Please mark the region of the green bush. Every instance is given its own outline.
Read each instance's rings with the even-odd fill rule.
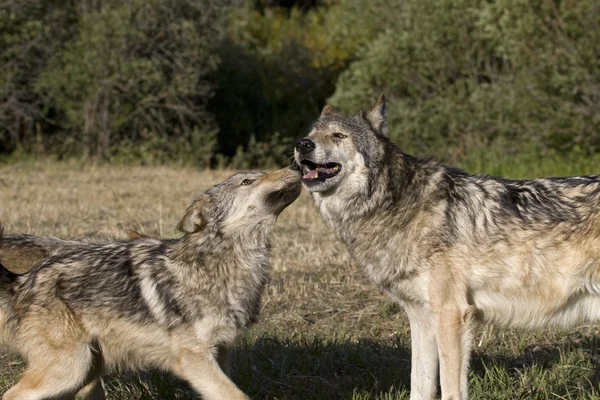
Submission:
[[[600,11],[593,0],[552,2],[548,1],[507,0],[492,2],[479,0],[439,1],[406,0],[389,10],[395,13],[398,24],[390,27],[366,47],[359,60],[353,63],[339,78],[335,93],[329,101],[347,111],[354,111],[362,105],[371,105],[378,94],[387,93],[389,101],[390,131],[393,139],[409,151],[436,155],[453,163],[465,159],[470,149],[501,146],[508,152],[517,152],[525,145],[540,153],[554,150],[562,152],[577,151],[584,154],[594,154],[600,144],[600,49]]]
[[[204,126],[208,132],[216,129],[211,115],[206,112],[204,105],[212,93],[213,87],[205,77],[217,68],[218,59],[211,50],[211,31],[214,27],[210,21],[217,12],[209,1],[179,0],[175,1],[157,0],[148,1],[130,0],[124,4],[120,2],[109,2],[98,10],[82,14],[79,23],[79,34],[66,44],[62,52],[52,59],[38,81],[37,89],[55,104],[56,109],[65,116],[63,129],[76,138],[83,155],[107,158],[112,151],[113,143],[142,143],[145,139],[159,137],[157,144],[190,139],[199,133],[195,126]]]
[[[293,157],[293,143],[291,139],[283,137],[277,132],[264,141],[259,141],[252,135],[246,147],[240,146],[228,164],[231,168],[240,169],[248,169],[258,166],[272,168],[292,163]]]
[[[222,62],[213,75],[216,88],[215,96],[210,103],[210,110],[215,116],[221,131],[219,138],[219,150],[229,156],[233,156],[234,164],[252,166],[254,161],[261,163],[261,159],[253,156],[254,150],[250,150],[249,160],[242,162],[243,150],[258,143],[272,143],[275,133],[288,143],[293,139],[303,136],[308,126],[318,115],[327,97],[333,93],[335,81],[340,73],[352,60],[359,49],[375,37],[380,28],[376,16],[378,7],[385,3],[380,0],[340,0],[307,10],[296,7],[286,8],[257,6],[252,2],[233,10],[228,20],[227,38],[219,47],[219,55]],[[276,147],[282,147],[283,142],[279,142]],[[275,158],[268,157],[269,162]]]
[[[63,42],[69,40],[76,32],[76,1],[6,0],[0,8],[0,154],[15,152],[21,154],[36,153],[44,150],[43,142],[50,136],[56,117],[51,106],[35,91],[35,82],[43,71],[52,55],[60,51]]]
[[[77,157],[145,163],[182,162],[216,166],[254,167],[288,162],[294,138],[302,137],[327,101],[350,113],[372,104],[381,93],[388,95],[390,132],[393,140],[406,150],[419,155],[432,155],[446,162],[469,165],[483,153],[514,157],[592,157],[600,149],[600,9],[594,0],[321,0],[274,1],[256,0],[214,2],[209,0],[102,0],[91,2],[28,0],[7,0],[0,12],[0,155]]]

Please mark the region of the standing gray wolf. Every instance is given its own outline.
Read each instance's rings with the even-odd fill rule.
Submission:
[[[443,400],[468,399],[467,376],[474,322],[491,322],[502,326],[530,329],[554,326],[565,327],[600,320],[600,176],[588,176],[514,181],[479,175],[473,175],[404,153],[388,139],[384,96],[370,112],[351,117],[340,116],[327,105],[307,136],[295,144],[295,159],[304,169],[303,183],[310,192],[322,217],[348,249],[353,258],[377,286],[403,305],[410,321],[412,354],[411,400],[432,399],[436,396],[438,367]]]
[[[3,400],[24,399],[69,398],[111,368],[157,368],[171,371],[185,380],[206,399],[247,399],[220,368],[228,369],[226,353],[238,334],[247,328],[257,317],[262,293],[268,277],[270,241],[269,234],[280,212],[299,196],[301,173],[289,167],[269,174],[255,172],[239,173],[201,195],[187,210],[177,227],[186,234],[181,238],[163,240],[148,238],[100,243],[73,244],[56,251],[26,274],[19,276],[0,266],[0,344],[20,354],[29,364],[21,380],[3,396]],[[102,398],[104,393],[93,393],[87,398]]]

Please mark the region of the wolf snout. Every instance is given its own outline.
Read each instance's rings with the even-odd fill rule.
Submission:
[[[312,140],[305,138],[304,138],[297,141],[295,147],[296,151],[300,154],[307,154],[315,150],[315,144]]]

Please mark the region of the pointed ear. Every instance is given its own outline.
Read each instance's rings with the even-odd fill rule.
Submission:
[[[378,101],[371,111],[366,115],[366,119],[370,124],[372,128],[380,134],[387,137],[388,135],[387,123],[386,110],[386,104],[385,95],[381,95],[378,100]]]
[[[202,214],[202,208],[205,202],[201,200],[197,200],[188,207],[184,216],[177,225],[176,229],[182,232],[187,233],[194,233],[199,231],[206,225],[206,221]]]
[[[361,110],[356,114],[354,118],[357,119],[362,120],[366,120],[366,114],[363,108],[361,108]]]
[[[325,105],[323,109],[322,110],[320,117],[329,116],[338,114],[336,110],[330,105]]]

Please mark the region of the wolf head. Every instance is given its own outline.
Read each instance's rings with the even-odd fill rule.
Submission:
[[[261,172],[241,172],[232,176],[225,181],[211,188],[203,194],[188,207],[186,213],[177,226],[178,230],[187,233],[194,233],[202,230],[206,227],[222,232],[228,232],[255,226],[268,219],[274,220],[281,211],[290,204],[299,196],[301,189],[301,175],[297,167],[288,167],[268,174]]]
[[[373,174],[383,155],[388,134],[386,122],[386,105],[385,98],[382,94],[375,106],[367,113],[361,111],[358,115],[351,117],[345,117],[337,114],[330,105],[325,106],[320,117],[316,122],[307,136],[296,143],[295,148],[295,160],[302,168],[304,174],[302,180],[307,189],[312,192],[329,192],[334,190],[342,184],[346,187],[368,190],[368,186]]]

